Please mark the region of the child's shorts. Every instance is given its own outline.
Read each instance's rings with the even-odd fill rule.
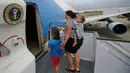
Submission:
[[[52,66],[55,67],[59,64],[60,60],[60,56],[58,57],[51,57]]]

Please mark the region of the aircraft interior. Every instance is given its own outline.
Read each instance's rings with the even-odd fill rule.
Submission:
[[[33,5],[27,5],[27,15],[26,20],[27,18],[26,23],[26,36],[27,40],[26,38],[27,42],[27,46],[32,53],[32,54],[36,56],[41,50],[39,46],[38,37],[37,27],[36,18],[36,14],[35,9]]]

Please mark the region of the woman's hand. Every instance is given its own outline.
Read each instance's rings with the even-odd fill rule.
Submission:
[[[60,45],[61,49],[62,48],[66,45],[65,44],[63,41]]]
[[[72,46],[74,46],[72,47],[76,46],[77,42],[74,42]]]

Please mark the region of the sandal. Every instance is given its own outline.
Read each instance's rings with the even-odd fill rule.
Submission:
[[[64,68],[68,71],[73,72],[76,70],[71,70],[68,66]]]
[[[76,72],[80,72],[80,70],[77,70],[75,69]]]

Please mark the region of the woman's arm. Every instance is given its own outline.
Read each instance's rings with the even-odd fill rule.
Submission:
[[[61,47],[64,47],[70,37],[71,33],[71,31],[73,24],[71,19],[68,19],[66,23],[66,28],[65,26],[66,31],[64,39],[64,41],[61,45]]]
[[[66,44],[68,40],[70,37],[72,26],[66,26],[66,31],[65,38],[63,43]]]
[[[77,43],[77,37],[75,32],[74,35],[74,42],[72,46],[75,46]]]
[[[66,26],[66,31],[65,35],[64,40],[61,44],[61,47],[64,47],[70,37],[72,26]]]

